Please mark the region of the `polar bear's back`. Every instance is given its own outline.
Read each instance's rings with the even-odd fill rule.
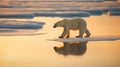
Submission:
[[[84,19],[80,18],[77,18],[73,19],[67,19],[67,22],[71,24],[86,24],[86,21]]]
[[[86,28],[86,21],[84,19],[78,18],[74,18],[76,19],[67,19],[66,25],[70,27],[72,29],[78,29],[82,26],[85,26]]]

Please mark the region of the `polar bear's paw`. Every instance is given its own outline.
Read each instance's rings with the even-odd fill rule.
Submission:
[[[76,38],[82,38],[82,36],[76,36]]]

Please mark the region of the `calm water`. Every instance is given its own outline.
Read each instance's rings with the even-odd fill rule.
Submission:
[[[35,17],[35,18],[31,20],[38,21],[42,21],[46,23],[42,29],[36,32],[33,32],[33,34],[36,33],[46,33],[46,34],[30,36],[0,36],[0,67],[120,67],[120,40],[114,41],[95,41],[84,43],[86,42],[80,43],[65,43],[54,41],[48,41],[48,39],[52,39],[56,38],[62,33],[63,29],[61,28],[53,28],[54,23],[64,18],[54,17],[55,18],[47,17]],[[91,37],[94,36],[119,36],[120,34],[120,20],[119,22],[120,17],[115,16],[111,17],[103,15],[104,16],[92,16],[88,18],[83,18],[87,21],[88,27],[92,34]],[[71,31],[71,37],[75,37],[78,33],[78,31]],[[31,34],[31,32],[26,32],[27,34]],[[23,32],[18,32],[21,33]]]

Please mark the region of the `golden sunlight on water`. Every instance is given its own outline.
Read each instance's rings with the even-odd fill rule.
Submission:
[[[48,39],[52,39],[56,38],[62,33],[63,29],[61,28],[53,28],[54,23],[58,21],[63,19],[64,18],[54,17],[55,18],[47,17],[35,17],[35,18],[31,20],[37,21],[41,21],[45,22],[44,28],[34,33],[47,33],[42,35],[28,36],[0,36],[0,67],[81,67],[119,67],[120,65],[120,45],[120,41],[102,41],[96,42],[98,41],[89,42],[85,45],[87,46],[86,49],[85,53],[77,55],[74,54],[70,55],[71,54],[66,55],[62,53],[61,54],[57,53],[54,49],[55,45],[57,47],[61,47],[66,43],[51,41],[46,40]],[[120,34],[120,24],[119,17],[115,16],[115,17],[104,16],[104,15],[102,16],[92,16],[88,18],[83,18],[87,21],[88,27],[91,32],[91,36],[119,36]],[[71,37],[75,37],[78,33],[78,31],[71,31]],[[73,51],[76,50],[75,48]]]

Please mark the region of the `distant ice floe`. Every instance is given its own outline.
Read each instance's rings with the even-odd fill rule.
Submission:
[[[110,16],[120,16],[120,11],[114,12],[115,11],[110,11]]]
[[[84,10],[84,12],[87,12],[91,15],[102,15],[103,13],[103,11],[101,10]]]
[[[42,28],[44,24],[43,22],[29,21],[23,21],[9,20],[0,20],[0,28],[3,29],[26,29],[29,30],[27,29],[31,30],[29,29],[33,30],[37,30]],[[6,31],[2,30],[0,31]],[[6,30],[7,32],[9,30]]]
[[[35,16],[45,16],[58,17],[89,17],[91,15],[87,12],[77,11],[52,11],[46,12],[47,11],[43,12],[37,12],[36,11]]]
[[[26,19],[30,19],[34,17],[35,17],[35,15],[31,13],[2,13],[1,15],[0,13],[0,18],[13,18]]]
[[[14,29],[0,29],[0,33],[11,32],[16,32],[16,30]]]
[[[42,22],[30,21],[24,21],[10,20],[0,20],[0,36],[28,36],[41,35],[46,33],[34,33],[40,29],[42,29],[44,24],[46,23]]]
[[[120,16],[120,8],[113,8],[115,9],[110,9],[109,13],[111,17],[112,16]]]
[[[32,13],[32,11],[30,15],[30,13],[28,14],[29,13],[25,14],[24,11],[22,15],[22,13],[8,14],[0,14],[0,18],[11,18],[24,19],[31,19],[35,17],[36,16],[50,17],[67,17],[65,18],[69,17],[67,18],[71,17],[69,18],[80,17],[87,17],[95,15],[98,16],[102,15],[103,13],[107,13],[105,14],[109,13],[110,16],[120,16],[120,10],[119,9],[115,10],[114,9],[112,10],[108,9],[105,9],[101,10],[87,10],[73,11],[53,11],[55,10],[51,11],[52,10],[48,11],[40,11],[36,12],[36,11]]]

